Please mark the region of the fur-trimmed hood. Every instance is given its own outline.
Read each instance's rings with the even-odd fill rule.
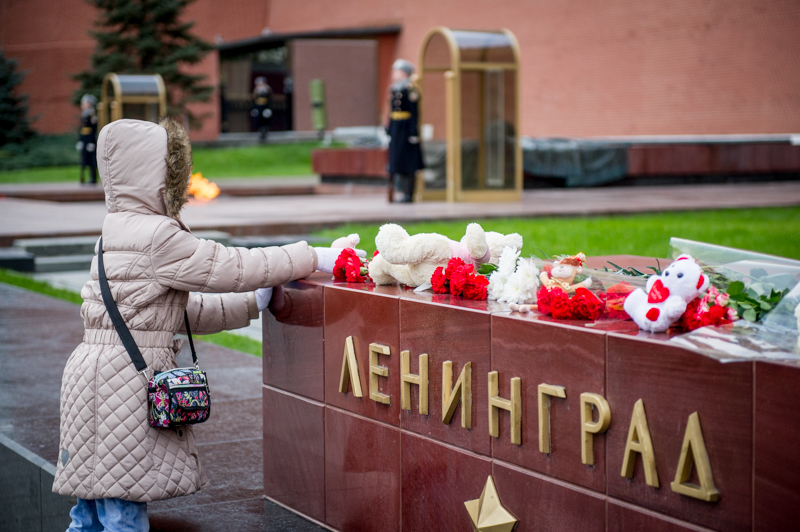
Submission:
[[[167,118],[156,124],[144,121],[125,119],[113,122],[104,127],[98,136],[97,147],[98,168],[105,190],[108,213],[125,212],[165,215],[178,218],[181,209],[187,200],[186,194],[191,173],[191,149],[187,133],[179,123]]]

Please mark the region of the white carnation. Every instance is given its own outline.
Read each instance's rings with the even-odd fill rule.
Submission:
[[[498,270],[495,270],[489,277],[489,284],[487,288],[487,295],[488,299],[495,300],[502,296],[504,286],[507,281],[507,276],[502,273]]]
[[[520,252],[511,247],[506,246],[503,250],[499,258],[497,271],[502,273],[502,275],[506,278],[510,277],[514,272]]]
[[[535,264],[530,259],[518,258],[516,273],[521,276],[526,286],[526,291],[535,293],[539,284],[539,271]]]

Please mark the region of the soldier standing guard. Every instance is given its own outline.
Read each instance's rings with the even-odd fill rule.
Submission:
[[[252,94],[253,104],[251,115],[254,119],[256,128],[260,133],[260,141],[265,142],[269,131],[270,122],[272,114],[272,93],[271,89],[267,83],[265,77],[260,76],[255,79],[255,87]]]
[[[424,167],[419,139],[418,124],[418,110],[420,94],[418,89],[409,78],[414,73],[414,66],[406,60],[399,59],[392,65],[392,84],[390,88],[390,106],[389,125],[386,131],[391,138],[389,146],[389,174],[395,190],[401,194],[400,202],[412,202],[414,193],[416,172]]]
[[[90,179],[89,183],[93,185],[97,183],[97,169],[96,150],[97,124],[98,120],[95,112],[97,100],[92,94],[85,94],[81,99],[81,126],[79,134],[79,140],[76,145],[76,149],[80,152],[81,158],[80,183],[84,185],[84,171],[87,166],[90,171]]]

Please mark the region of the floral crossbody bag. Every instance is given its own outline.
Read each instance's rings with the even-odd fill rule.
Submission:
[[[178,426],[205,422],[210,416],[210,395],[206,373],[200,370],[187,314],[184,310],[184,321],[194,363],[194,367],[172,369],[155,374],[148,382],[148,395],[149,425],[159,428],[173,428]],[[112,322],[138,373],[147,376],[149,369],[127,326],[124,321],[111,294],[104,268],[102,242],[102,237],[99,242],[98,265],[99,281],[103,300]]]

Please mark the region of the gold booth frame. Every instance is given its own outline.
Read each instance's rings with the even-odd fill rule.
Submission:
[[[417,173],[415,200],[420,201],[472,202],[489,201],[517,201],[521,199],[523,179],[522,174],[522,151],[520,142],[521,108],[520,101],[521,95],[519,69],[520,57],[519,44],[514,34],[508,28],[497,31],[474,31],[474,33],[502,33],[509,39],[514,58],[513,62],[461,62],[461,50],[452,29],[440,26],[430,30],[422,41],[419,59],[419,75],[416,82],[420,88],[423,100],[426,96],[423,81],[424,73],[443,72],[445,80],[446,164],[446,189],[427,190],[421,171]],[[509,70],[514,72],[514,159],[515,163],[514,188],[501,190],[482,189],[478,190],[464,190],[462,186],[461,79],[462,72],[469,71],[485,72],[489,70]],[[450,63],[448,67],[426,67],[425,62],[426,49],[432,38],[440,34],[447,42],[450,52]],[[482,155],[485,151],[485,138],[481,131],[479,141],[479,161],[483,160]],[[419,119],[420,129],[423,124],[423,106],[420,104]]]

